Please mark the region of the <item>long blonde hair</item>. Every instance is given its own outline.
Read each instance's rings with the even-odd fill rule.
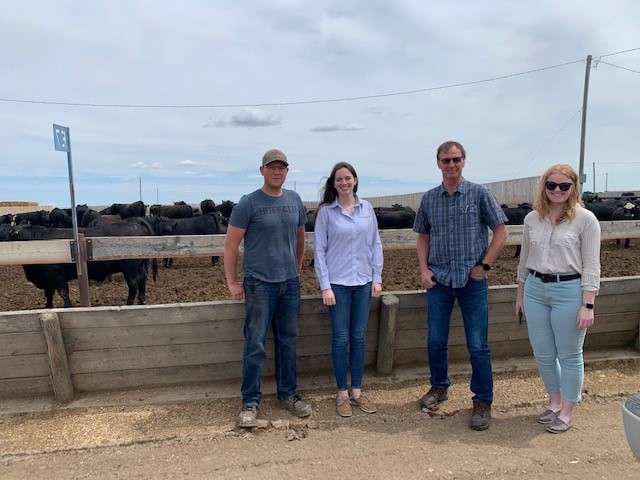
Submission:
[[[556,164],[546,170],[541,177],[538,185],[536,199],[534,205],[535,210],[537,211],[540,219],[546,217],[550,209],[549,199],[546,193],[546,183],[551,174],[557,173],[566,175],[570,180],[573,185],[570,195],[565,202],[561,212],[556,221],[557,225],[566,220],[570,222],[576,217],[576,205],[585,206],[580,197],[578,175],[574,169],[569,164]]]

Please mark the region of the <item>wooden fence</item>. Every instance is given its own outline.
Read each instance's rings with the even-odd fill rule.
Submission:
[[[69,401],[76,392],[164,386],[237,379],[241,378],[243,342],[244,305],[233,300],[184,304],[39,310],[0,313],[0,398],[51,395],[61,402]],[[388,293],[373,301],[366,336],[366,366],[375,366],[380,374],[391,374],[396,366],[426,364],[426,303],[424,291]],[[596,322],[587,335],[585,349],[631,347],[638,334],[640,318],[640,277],[603,279],[597,303]],[[298,372],[302,374],[331,371],[331,330],[327,310],[319,296],[306,296],[302,298],[298,345]],[[490,346],[494,357],[531,356],[526,325],[514,317],[516,286],[490,286]],[[467,357],[461,314],[456,306],[452,319],[450,339],[450,356],[453,361]],[[273,375],[273,342],[269,339],[265,375]]]
[[[0,313],[0,397],[52,395],[61,402],[68,401],[75,392],[208,382],[240,378],[243,338],[244,304],[232,301],[183,304],[38,310]],[[395,366],[426,363],[426,304],[424,291],[387,293],[372,303],[367,333],[366,366],[376,366],[380,373],[390,374]],[[586,349],[630,347],[638,335],[640,319],[640,276],[615,279],[603,279],[596,312],[596,323],[587,336]],[[90,253],[94,260],[145,257],[209,256],[223,253],[223,235],[209,236],[91,238]],[[330,323],[326,309],[318,295],[302,299],[298,346],[299,370],[301,374],[331,370]],[[531,355],[525,323],[519,324],[513,314],[516,286],[490,287],[490,345],[495,357]],[[0,242],[0,264],[66,263],[71,261],[69,240],[54,241]],[[603,238],[640,238],[640,221],[602,222]],[[467,355],[461,318],[456,306],[450,337],[451,359],[460,359]],[[381,231],[384,247],[406,247],[415,245],[415,234],[409,230]],[[520,244],[521,226],[510,227],[510,244]],[[265,375],[272,375],[273,352],[270,344]],[[310,249],[313,238],[311,234],[308,238]]]

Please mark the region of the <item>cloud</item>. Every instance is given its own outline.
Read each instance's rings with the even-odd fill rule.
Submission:
[[[242,126],[252,128],[266,126],[273,126],[282,124],[283,120],[281,115],[271,114],[256,108],[246,108],[241,112],[231,116],[230,125],[238,127]]]
[[[163,168],[161,163],[157,162],[154,162],[152,165],[152,169],[157,170],[159,170]]]
[[[208,123],[202,125],[202,128],[225,128],[228,124],[228,122],[222,119],[221,119],[214,121],[210,118]]]
[[[246,127],[251,128],[282,125],[283,121],[282,115],[280,115],[269,113],[257,108],[245,108],[240,112],[232,115],[229,120],[223,119],[213,120],[210,118],[208,122],[201,127],[206,128],[224,128],[228,126],[235,127]]]
[[[142,169],[148,168],[148,165],[144,162],[138,162],[136,163],[128,165],[131,167],[129,168]]]
[[[204,164],[205,163],[200,163],[190,160],[183,160],[178,162],[177,161],[177,165],[186,166],[203,166]]]
[[[365,128],[364,126],[358,124],[354,124],[342,125],[334,123],[326,123],[310,128],[310,132],[323,132],[346,131],[350,131],[361,130]]]
[[[196,174],[196,172],[189,171],[185,171],[184,173],[183,171],[184,175],[191,176],[195,176]]]

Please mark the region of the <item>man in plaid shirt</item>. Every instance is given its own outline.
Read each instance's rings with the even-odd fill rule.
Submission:
[[[428,334],[427,345],[431,388],[420,400],[420,408],[426,412],[437,410],[440,402],[448,399],[447,390],[451,383],[448,374],[448,341],[452,309],[456,298],[462,314],[472,369],[470,389],[474,394],[470,429],[483,431],[489,427],[493,397],[493,383],[490,352],[488,344],[488,293],[487,274],[505,244],[508,234],[505,225],[507,219],[495,197],[487,187],[467,181],[461,176],[467,156],[464,148],[459,142],[447,141],[439,147],[436,155],[438,168],[442,171],[442,184],[426,192],[422,199],[413,229],[418,234],[417,249],[422,282],[427,291],[427,318]],[[489,227],[494,234],[490,244],[488,240]]]

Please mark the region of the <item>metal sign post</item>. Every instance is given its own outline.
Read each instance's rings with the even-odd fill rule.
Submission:
[[[73,234],[74,241],[73,248],[78,278],[80,294],[80,301],[82,306],[90,307],[90,300],[88,278],[88,273],[85,267],[83,270],[83,263],[86,267],[86,260],[81,254],[78,232],[78,223],[75,199],[71,152],[70,131],[68,127],[53,124],[53,133],[55,150],[62,151],[67,153],[70,194]]]

